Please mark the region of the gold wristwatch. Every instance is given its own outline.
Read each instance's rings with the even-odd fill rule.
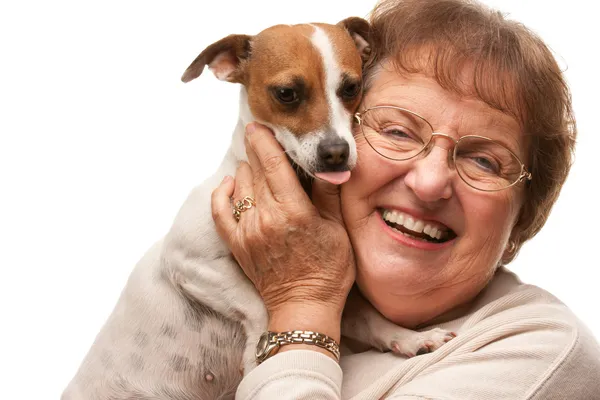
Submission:
[[[279,351],[280,346],[292,344],[301,344],[314,345],[327,350],[333,354],[338,362],[340,357],[340,352],[338,343],[333,339],[326,335],[316,332],[295,330],[297,331],[291,331],[278,333],[269,331],[263,333],[258,342],[256,350],[256,358],[258,365]]]

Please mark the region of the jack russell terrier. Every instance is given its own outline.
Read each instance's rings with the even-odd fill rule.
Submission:
[[[369,25],[365,20],[353,17],[334,25],[322,24],[280,25],[269,28],[255,36],[230,35],[207,47],[185,71],[182,80],[187,82],[199,77],[206,65],[219,80],[241,83],[239,120],[234,132],[231,146],[216,173],[192,191],[179,212],[169,233],[146,253],[134,269],[112,313],[100,332],[75,376],[63,394],[62,400],[173,399],[232,399],[241,378],[255,366],[255,349],[260,336],[267,328],[267,312],[258,294],[217,234],[211,215],[211,193],[226,175],[234,175],[239,162],[247,159],[244,144],[244,128],[249,122],[258,121],[270,128],[293,162],[310,177],[340,184],[346,181],[357,160],[356,146],[352,132],[352,116],[360,101],[362,93],[362,65],[370,53]],[[434,350],[452,338],[453,334],[440,329],[417,333],[395,325],[382,316],[357,294],[351,294],[342,326],[343,334],[384,351],[389,350],[409,356]]]

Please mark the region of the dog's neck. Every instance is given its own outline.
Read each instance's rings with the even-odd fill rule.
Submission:
[[[241,84],[239,99],[239,113],[238,122],[234,131],[231,144],[230,150],[237,162],[244,161],[248,161],[244,140],[245,134],[245,127],[250,123],[254,121],[261,122],[256,119],[249,108],[247,89]]]

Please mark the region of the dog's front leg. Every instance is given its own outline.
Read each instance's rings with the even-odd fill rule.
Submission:
[[[355,286],[348,296],[342,320],[342,335],[369,345],[382,351],[390,351],[410,357],[421,354],[428,353],[435,350],[455,337],[454,333],[442,329],[436,328],[426,331],[420,332],[408,329],[397,325],[388,320],[375,309],[360,293]]]
[[[261,334],[267,329],[268,315],[263,302],[252,283],[248,280],[239,266],[231,257],[227,256],[215,260],[203,261],[194,267],[192,271],[184,269],[177,279],[178,286],[184,291],[186,295],[230,319],[240,322],[244,327],[247,337],[242,366],[245,374],[255,367],[255,348]]]

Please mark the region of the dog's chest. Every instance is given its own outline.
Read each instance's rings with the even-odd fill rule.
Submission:
[[[238,385],[242,378],[242,352],[246,339],[246,335],[240,323],[227,319],[196,303],[183,301],[184,305],[180,304],[173,308],[173,314],[170,320],[156,324],[145,324],[122,336],[108,346],[103,346],[102,354],[96,359],[102,364],[101,369],[105,371],[103,380],[94,379],[87,383],[97,387],[93,390],[103,398],[121,399],[142,398],[182,400],[213,399],[233,399]]]

